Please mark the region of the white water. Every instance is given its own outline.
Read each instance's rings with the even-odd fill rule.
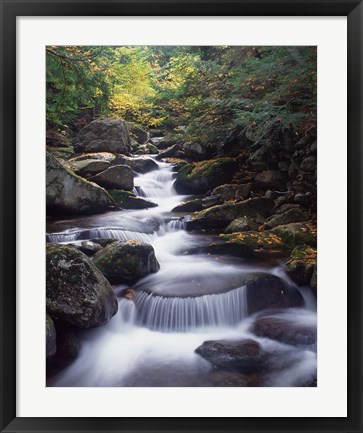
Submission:
[[[206,340],[252,338],[260,342],[263,348],[272,354],[277,354],[276,373],[264,375],[262,383],[252,383],[248,386],[300,386],[316,375],[316,357],[315,348],[298,349],[264,338],[259,338],[249,332],[249,328],[254,318],[248,316],[244,286],[241,282],[246,274],[262,270],[286,278],[280,267],[261,268],[243,263],[202,254],[188,256],[185,252],[203,242],[208,242],[207,237],[184,232],[184,222],[177,219],[170,211],[188,196],[178,196],[174,187],[174,175],[171,164],[157,162],[160,169],[135,177],[135,189],[141,195],[158,204],[155,208],[117,212],[68,221],[74,227],[56,233],[48,234],[48,241],[66,243],[93,238],[113,238],[121,240],[135,239],[152,244],[161,267],[160,271],[139,281],[135,287],[137,293],[135,302],[119,297],[119,311],[106,326],[82,332],[82,350],[77,359],[67,368],[48,381],[50,386],[225,386],[225,381],[232,379],[214,371],[209,363],[193,351]],[[312,326],[316,326],[316,307],[310,294],[307,290],[303,295],[309,309],[292,310],[285,320],[309,322]],[[117,294],[125,287],[117,287]]]

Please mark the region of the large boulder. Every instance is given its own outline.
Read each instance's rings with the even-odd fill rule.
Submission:
[[[114,242],[95,255],[93,259],[95,265],[97,266],[110,282],[115,284],[120,283],[132,284],[133,283],[150,273],[157,272],[160,267],[155,255],[154,249],[151,245],[137,241],[132,240],[130,241],[120,241]]]
[[[56,331],[54,323],[52,319],[49,315],[46,315],[46,357],[47,359],[51,359],[55,354],[57,350],[56,337]]]
[[[225,233],[233,233],[240,232],[249,231],[253,230],[254,231],[258,230],[259,227],[264,221],[263,217],[257,218],[251,218],[246,216],[235,219],[225,228]]]
[[[132,191],[134,184],[134,175],[132,169],[126,165],[115,165],[89,178],[90,181],[94,182],[103,187],[107,189],[118,189]]]
[[[236,370],[243,373],[250,373],[260,371],[265,365],[267,357],[259,343],[251,339],[244,339],[240,340],[226,340],[206,341],[194,351],[210,362],[215,369],[232,370]]]
[[[46,158],[46,201],[48,213],[79,214],[89,214],[102,212],[114,205],[113,201],[109,194],[101,187],[82,178],[76,175],[69,169],[63,165],[51,154],[47,151]]]
[[[288,276],[297,284],[301,286],[310,285],[312,279],[313,273],[316,268],[317,258],[317,253],[315,249],[307,245],[297,245],[292,252],[285,266],[285,270]]]
[[[235,159],[229,158],[220,158],[218,159],[208,160],[197,163],[188,164],[181,168],[178,172],[175,185],[178,192],[184,194],[194,193],[199,194],[203,194],[222,184],[229,182],[232,178],[237,165]]]
[[[267,219],[265,226],[266,229],[270,229],[276,227],[280,225],[284,225],[292,223],[301,222],[309,220],[309,213],[305,212],[298,207],[297,208],[293,207],[295,208],[291,208],[280,214],[276,214]]]
[[[143,209],[155,207],[158,205],[154,203],[137,196],[131,192],[122,190],[110,190],[109,192],[112,197],[117,205],[124,209]]]
[[[255,275],[255,277],[250,279],[246,282],[247,292],[247,302],[249,315],[262,310],[281,309],[296,307],[300,307],[304,305],[304,301],[302,296],[296,288],[288,284],[280,278],[270,274],[259,273]]]
[[[131,152],[131,141],[126,124],[122,120],[113,118],[100,118],[93,121],[80,131],[77,136],[75,142],[75,150],[78,152],[102,152],[123,153],[127,154]]]
[[[60,321],[68,323],[76,327],[85,328],[102,325],[108,322],[118,309],[117,301],[109,282],[107,280],[87,256],[74,247],[69,245],[47,244],[46,259],[46,292],[47,310],[50,315]]]
[[[228,203],[214,206],[208,209],[199,212],[191,219],[193,220],[187,222],[187,230],[216,229],[224,228],[234,220],[239,217],[246,216],[253,218],[261,218],[261,216],[267,216],[272,208],[274,204],[272,200],[264,197],[258,197],[250,199],[237,203]]]

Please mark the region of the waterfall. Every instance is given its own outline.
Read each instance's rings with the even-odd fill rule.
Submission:
[[[137,312],[137,321],[142,325],[154,330],[168,332],[174,331],[183,332],[200,327],[231,325],[235,325],[247,316],[246,287],[244,286],[225,293],[182,298],[178,297],[164,297],[145,292],[141,292],[137,294],[136,302]]]
[[[152,243],[155,239],[156,234],[149,234],[114,228],[97,228],[99,229],[82,230],[74,232],[51,233],[47,234],[46,238],[48,242],[64,243],[69,242],[74,242],[80,240],[86,240],[100,238],[108,238],[115,239],[123,241],[128,240],[137,240],[141,242],[148,243]]]
[[[170,229],[175,230],[185,230],[186,224],[186,222],[179,219],[174,219],[170,221],[165,225]]]

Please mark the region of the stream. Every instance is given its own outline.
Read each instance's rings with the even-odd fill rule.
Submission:
[[[308,386],[316,377],[317,361],[316,346],[297,347],[253,335],[249,329],[255,319],[255,315],[248,315],[245,290],[242,282],[246,274],[253,272],[266,272],[288,280],[281,264],[275,258],[269,262],[247,262],[239,258],[213,256],[203,253],[201,247],[212,240],[209,235],[186,232],[181,216],[170,211],[176,206],[192,196],[178,195],[174,187],[175,177],[172,164],[156,161],[160,169],[135,176],[135,193],[159,205],[152,209],[113,211],[98,215],[52,220],[47,225],[47,242],[80,243],[84,240],[95,238],[113,238],[121,240],[138,240],[153,245],[160,269],[157,273],[148,275],[133,286],[136,292],[135,302],[120,296],[121,292],[130,286],[118,285],[115,289],[119,304],[119,311],[106,326],[80,331],[81,351],[78,357],[65,369],[48,378],[47,385],[59,387],[103,386],[163,387],[224,386]],[[248,375],[233,371],[214,370],[209,362],[193,351],[206,340],[251,338],[258,342],[271,357],[270,367],[261,373]],[[288,309],[275,314],[293,323],[316,327],[316,300],[309,288],[299,288],[305,302],[304,308]]]

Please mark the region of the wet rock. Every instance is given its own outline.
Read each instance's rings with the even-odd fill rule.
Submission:
[[[213,229],[225,228],[229,224],[235,219],[243,216],[247,216],[251,218],[259,218],[262,216],[266,216],[273,207],[273,201],[267,198],[262,197],[258,197],[237,203],[228,203],[221,205],[217,205],[197,213],[192,219],[191,221],[187,222],[187,229],[190,230]]]
[[[78,249],[82,252],[88,256],[93,256],[96,252],[100,251],[103,247],[101,245],[91,241],[87,240],[81,242],[81,246]]]
[[[49,315],[46,315],[46,358],[48,359],[52,358],[55,354],[57,350],[56,337],[56,331],[53,320],[52,319]]]
[[[269,315],[267,316],[262,316],[256,320],[251,329],[254,334],[260,337],[268,338],[287,344],[295,346],[309,346],[315,344],[317,339],[316,326],[295,322],[290,319],[286,319],[283,315]]]
[[[280,278],[273,275],[260,273],[246,282],[247,290],[247,302],[249,315],[262,310],[271,309],[277,309],[297,307],[303,306],[304,301],[299,291],[294,287],[289,285]]]
[[[208,160],[197,163],[188,164],[182,167],[178,172],[175,185],[178,192],[184,194],[192,193],[203,194],[219,185],[224,184],[230,181],[233,175],[234,170],[236,167],[236,161],[231,158],[218,158],[220,159]]]
[[[272,212],[275,214],[283,214],[283,213],[292,209],[295,209],[300,207],[298,204],[288,203],[284,204],[281,204],[283,205],[274,208]]]
[[[57,324],[57,352],[55,360],[55,364],[63,367],[67,365],[75,359],[79,354],[81,348],[81,344],[78,335],[72,327],[62,324]]]
[[[62,322],[68,323],[76,327],[85,328],[102,325],[108,322],[118,309],[117,301],[109,283],[88,257],[72,246],[55,244],[47,244],[46,261],[46,288],[47,310],[52,317]]]
[[[307,245],[297,245],[292,252],[285,266],[285,270],[288,276],[298,285],[302,286],[310,284],[313,274],[315,268],[316,270],[317,253],[315,249]]]
[[[76,175],[70,170],[64,166],[51,154],[47,152],[46,159],[46,192],[47,214],[86,214],[99,213],[108,209],[114,205],[113,201],[109,194],[101,187],[82,178]]]
[[[139,197],[132,193],[128,191],[118,190],[110,190],[109,193],[117,205],[124,209],[143,209],[155,207],[158,205],[154,203]]]
[[[105,247],[110,244],[117,241],[116,239],[108,238],[94,238],[89,240],[91,241],[90,242],[101,245],[103,247]]]
[[[221,185],[217,187],[210,193],[214,196],[220,196],[224,201],[235,200],[239,201],[246,200],[249,196],[252,186],[251,182],[246,184],[229,184]]]
[[[258,188],[265,190],[270,189],[275,190],[284,190],[286,187],[286,183],[287,179],[284,173],[280,171],[272,170],[266,170],[259,173],[255,178],[255,182]]]
[[[124,290],[120,293],[121,297],[134,302],[136,301],[136,291],[132,288],[128,288]]]
[[[272,216],[266,220],[265,227],[266,229],[270,229],[278,226],[293,223],[305,221],[309,220],[309,214],[303,211],[298,207],[296,208],[294,207],[280,214],[277,214]]]
[[[151,245],[136,241],[118,241],[111,244],[95,255],[93,259],[94,263],[112,284],[123,283],[133,283],[150,273],[157,272],[160,267],[155,255],[154,249]]]
[[[258,342],[251,339],[244,339],[240,340],[226,340],[206,341],[194,351],[210,362],[215,369],[234,370],[244,373],[250,373],[262,370],[266,362],[267,356]]]
[[[282,238],[285,244],[292,248],[299,244],[306,244],[312,246],[316,246],[316,225],[310,221],[306,222],[293,223],[284,225],[280,225],[270,230],[273,233]]]
[[[134,178],[132,169],[126,165],[115,165],[96,175],[88,179],[93,182],[94,182],[103,187],[109,189],[119,189],[132,191],[134,184],[133,180]]]
[[[93,121],[80,131],[75,140],[75,150],[78,152],[107,152],[128,154],[131,150],[131,141],[126,124],[122,120],[113,118],[100,118]]]

